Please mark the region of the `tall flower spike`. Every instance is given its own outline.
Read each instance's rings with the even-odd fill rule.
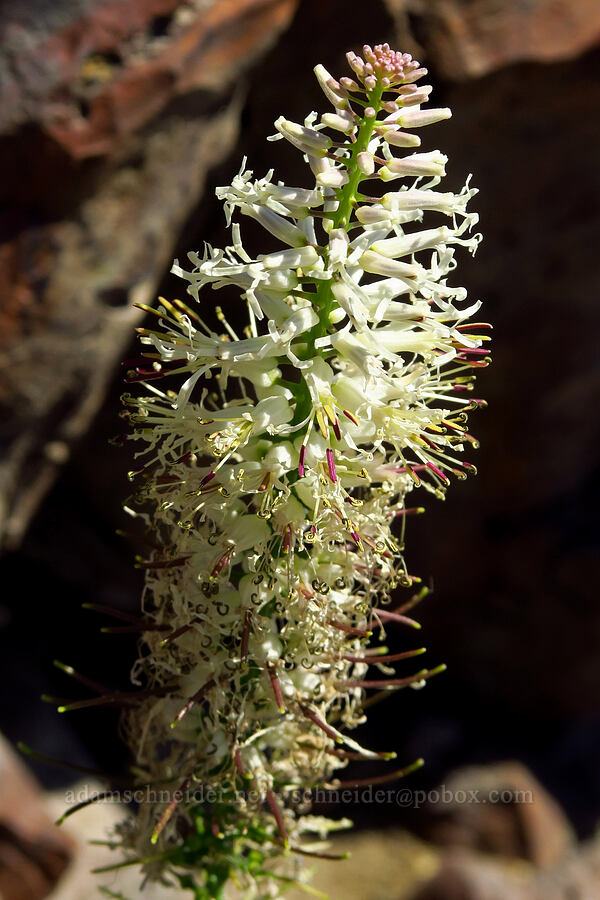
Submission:
[[[302,878],[302,855],[319,855],[328,830],[347,825],[307,813],[306,792],[335,780],[335,773],[354,759],[389,759],[394,753],[363,748],[350,734],[364,720],[363,703],[368,691],[421,687],[443,667],[397,672],[389,666],[409,659],[421,649],[391,654],[381,645],[386,629],[419,626],[403,612],[425,593],[407,568],[402,554],[406,519],[423,509],[407,502],[417,487],[442,498],[450,481],[475,470],[459,457],[466,444],[477,445],[465,427],[467,412],[484,402],[469,399],[476,369],[488,364],[487,325],[467,322],[480,309],[452,279],[456,247],[478,248],[477,215],[466,210],[475,190],[467,183],[459,193],[439,192],[447,160],[438,150],[414,151],[421,139],[412,131],[450,116],[448,109],[421,109],[431,89],[417,84],[426,72],[410,55],[394,52],[386,44],[347,55],[354,77],[334,78],[320,65],[314,71],[333,112],[311,113],[302,125],[278,117],[274,139],[285,139],[304,154],[312,176],[304,187],[289,187],[267,175],[257,180],[244,165],[231,184],[217,189],[233,232],[230,247],[188,253],[189,266],[174,264],[193,301],[161,301],[153,327],[139,329],[144,350],[127,377],[146,386],[143,394],[123,397],[143,464],[132,477],[139,485],[131,511],[152,527],[156,548],[141,564],[146,570],[141,649],[132,677],[141,688],[137,702],[129,696],[123,723],[141,782],[153,788],[119,832],[127,862],[138,861],[149,878],[177,880],[203,898],[217,898],[230,877],[252,898],[275,897],[284,886]],[[283,243],[281,250],[253,257],[244,249],[237,215],[254,219]],[[234,287],[248,319],[241,332],[200,290]],[[396,587],[408,588],[413,597],[392,610],[383,607]]]

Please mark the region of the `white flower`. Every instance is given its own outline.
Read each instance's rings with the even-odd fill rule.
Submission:
[[[375,162],[372,154],[366,151],[361,151],[357,156],[357,165],[362,173],[368,176],[374,172],[375,168]]]
[[[280,240],[293,247],[301,247],[307,243],[306,234],[297,226],[292,224],[283,216],[264,206],[257,204],[249,204],[243,203],[239,204],[240,212],[255,219],[268,231]]]
[[[324,67],[319,63],[313,70],[320,86],[327,98],[335,108],[340,110],[348,108],[348,97],[346,89],[337,81],[336,81]]]
[[[405,279],[415,279],[420,272],[417,266],[397,261],[372,250],[369,250],[362,255],[360,259],[360,264],[365,271],[375,274],[398,277]]]
[[[316,179],[317,182],[320,186],[328,188],[340,188],[348,183],[348,175],[340,168],[335,168],[332,164],[317,174]]]
[[[450,118],[452,114],[450,109],[446,108],[420,110],[422,109],[409,108],[411,109],[404,109],[387,117],[386,121],[398,124],[405,128],[412,128],[423,127]]]
[[[444,176],[447,157],[437,151],[426,153],[416,153],[403,158],[391,158],[379,171],[380,176],[384,181],[388,181],[407,176]]]
[[[281,116],[274,123],[278,132],[297,148],[306,153],[316,156],[323,156],[332,145],[332,140],[327,136],[311,128],[306,127],[290,121]]]
[[[333,129],[347,134],[353,130],[355,126],[355,119],[350,113],[341,111],[336,113],[326,113],[321,116],[321,120],[322,124]]]
[[[278,117],[276,131],[304,154],[315,181],[306,188],[273,183],[273,171],[256,180],[244,161],[230,184],[217,189],[233,232],[230,247],[189,253],[190,271],[176,262],[172,270],[186,282],[193,305],[162,300],[155,327],[141,329],[143,356],[132,363],[128,380],[145,382],[145,395],[123,398],[141,448],[137,502],[152,506],[156,549],[142,562],[147,572],[142,649],[134,674],[147,685],[123,721],[141,778],[151,784],[199,784],[220,791],[220,802],[209,815],[189,799],[171,806],[148,801],[122,833],[125,850],[147,858],[150,834],[162,853],[147,874],[160,879],[170,869],[170,848],[185,848],[187,865],[196,861],[199,879],[209,868],[235,878],[250,899],[274,895],[267,871],[273,859],[279,871],[290,871],[291,854],[279,860],[283,844],[298,848],[310,822],[294,795],[328,781],[345,762],[345,751],[370,759],[381,756],[358,745],[347,732],[363,721],[363,694],[375,683],[368,641],[387,622],[416,626],[404,613],[380,609],[396,585],[413,586],[402,553],[405,517],[422,507],[407,507],[408,494],[419,487],[442,497],[450,480],[474,470],[458,456],[474,439],[464,428],[474,370],[487,364],[485,325],[468,324],[480,303],[465,305],[466,289],[453,283],[456,246],[475,252],[481,235],[470,233],[478,218],[466,208],[476,191],[467,184],[459,193],[437,192],[448,159],[437,150],[396,156],[393,151],[420,145],[410,130],[449,117],[450,110],[420,110],[431,89],[414,84],[425,73],[411,57],[381,45],[347,57],[357,78],[337,81],[320,65],[314,71],[333,112],[310,114],[302,125]],[[244,247],[236,214],[252,218],[284,245],[280,250],[251,257]],[[248,321],[240,332],[202,290],[228,288],[224,306],[238,297]],[[389,676],[389,656],[376,684],[391,691],[407,683]],[[174,810],[188,820],[196,849],[174,825]],[[246,863],[252,851],[262,863],[254,876]],[[395,192],[384,191],[386,181],[406,179]],[[415,687],[439,670],[412,675]]]
[[[394,127],[382,127],[381,131],[383,139],[386,143],[398,147],[415,147],[420,146],[421,140],[418,135],[414,135],[408,132],[401,131]]]
[[[466,185],[460,194],[446,193],[441,193],[430,190],[409,189],[385,193],[380,200],[383,208],[392,211],[403,210],[438,211],[450,216],[456,214],[465,214],[466,206],[470,199],[477,193],[477,189],[469,189]]]

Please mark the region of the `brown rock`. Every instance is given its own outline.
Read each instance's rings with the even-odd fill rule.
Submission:
[[[595,0],[530,0],[524,3],[507,0],[432,0],[428,2],[387,0],[389,7],[397,16],[401,30],[405,32],[407,11],[416,17],[419,38],[426,50],[427,58],[443,77],[454,80],[478,77],[501,67],[524,61],[551,62],[575,57],[597,44],[600,39],[600,4]]]
[[[435,793],[441,801],[428,807],[430,819],[427,835],[434,842],[449,846],[461,846],[500,856],[521,858],[541,867],[551,866],[567,855],[574,845],[574,837],[566,817],[559,806],[527,768],[516,761],[486,766],[461,769],[450,775]]]
[[[556,866],[540,871],[524,864],[517,865],[464,850],[453,850],[443,855],[439,869],[429,882],[419,887],[411,896],[411,900],[575,900],[597,900],[600,896],[600,837],[597,836]]]
[[[437,850],[419,841],[408,833],[396,828],[343,832],[332,837],[332,849],[334,853],[349,853],[349,858],[341,862],[320,860],[315,865],[314,875],[309,884],[333,900],[409,900],[412,896],[416,886],[428,882],[440,866]],[[288,900],[307,900],[307,893],[298,889],[291,889]]]
[[[533,893],[534,871],[525,866],[518,867],[476,855],[464,850],[455,850],[443,856],[440,869],[430,882],[418,889],[410,900],[538,900],[537,895]],[[543,900],[559,900],[559,896],[551,892]]]
[[[62,463],[68,458],[70,445],[82,435],[104,397],[104,392],[143,314],[130,305],[135,302],[151,303],[164,270],[170,262],[174,240],[191,207],[202,190],[205,174],[232,142],[236,134],[237,108],[233,106],[218,115],[197,115],[193,121],[169,119],[145,138],[131,141],[119,165],[103,165],[101,184],[64,220],[22,229],[0,250],[9,262],[4,316],[8,320],[1,347],[0,403],[5,411],[2,435],[5,450],[0,471],[0,491],[4,504],[0,512],[0,530],[7,546],[15,546]],[[136,152],[142,163],[132,164]]]
[[[199,4],[174,0],[94,0],[83,13],[74,5],[57,18],[49,12],[36,25],[20,21],[20,13],[5,12],[0,21],[3,51],[0,55],[0,70],[6,71],[0,91],[0,134],[26,122],[36,122],[76,159],[110,152],[127,135],[152,119],[171,99],[194,90],[221,90],[289,21],[298,0],[208,0]]]
[[[1,74],[0,164],[4,173],[0,196],[7,211],[0,215],[0,250],[2,301],[0,312],[0,445],[0,546],[15,547],[75,441],[85,432],[142,316],[132,303],[151,303],[169,265],[181,227],[201,196],[207,171],[222,160],[236,138],[241,96],[226,96],[250,62],[271,43],[292,15],[296,0],[210,0],[184,3],[171,0],[90,0],[85,4],[60,5],[32,0],[0,11]]]
[[[600,896],[600,835],[597,834],[594,838],[583,845],[578,853],[572,854],[563,864],[539,875],[537,879],[537,893],[534,900],[553,900],[554,892],[559,900],[575,900],[597,900]]]
[[[44,798],[37,784],[7,743],[0,736],[0,899],[5,900],[41,900],[51,892],[69,863],[73,848],[72,842],[53,825],[46,811]]]

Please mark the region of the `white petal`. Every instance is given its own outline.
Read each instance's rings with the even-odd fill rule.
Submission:
[[[332,145],[332,140],[328,136],[313,129],[298,124],[288,120],[281,116],[274,123],[278,131],[291,143],[303,152],[319,156],[323,156]]]
[[[375,166],[372,154],[362,150],[357,157],[357,165],[361,172],[366,175],[371,175],[374,171]]]
[[[286,268],[310,267],[318,258],[318,254],[315,248],[311,246],[307,246],[299,248],[280,251],[258,257],[265,269]]]
[[[337,169],[333,167],[330,167],[324,171],[318,173],[316,177],[317,182],[324,187],[339,188],[348,183],[348,176],[346,172],[341,169]]]
[[[395,258],[411,254],[421,250],[438,246],[438,244],[446,242],[453,233],[448,227],[443,226],[436,229],[430,229],[401,236],[377,241],[370,246],[372,250],[385,256]]]
[[[452,114],[450,108],[439,108],[437,109],[428,109],[422,110],[412,109],[402,110],[396,120],[402,127],[414,128],[421,127],[451,118]]]
[[[326,113],[321,116],[322,123],[328,127],[344,133],[349,133],[355,129],[355,123],[353,117],[348,113],[344,115],[339,113]]]
[[[419,272],[419,268],[415,265],[407,264],[385,257],[371,250],[362,255],[360,262],[365,271],[386,276],[398,276],[408,279],[412,279],[416,277]]]
[[[323,65],[319,64],[313,70],[316,76],[320,86],[328,100],[338,109],[344,109],[348,104],[347,93],[340,83],[334,79]]]
[[[391,158],[379,171],[380,177],[385,181],[392,180],[399,177],[410,176],[444,176],[447,157],[438,151],[433,151],[428,153],[417,153],[401,158]]]

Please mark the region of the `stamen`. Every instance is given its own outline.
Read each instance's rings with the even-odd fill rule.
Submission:
[[[402,614],[416,606],[427,596],[433,591],[430,587],[424,586],[406,602],[395,609],[394,612]]]
[[[214,678],[211,678],[188,700],[184,706],[178,713],[175,719],[171,724],[171,728],[175,728],[177,725],[184,717],[210,690],[216,686],[216,682]]]
[[[461,332],[470,331],[480,329],[492,329],[493,327],[491,324],[483,322],[475,322],[473,323],[467,323],[456,326],[456,329]]]
[[[291,525],[287,524],[284,530],[282,541],[282,549],[283,553],[288,554],[292,545],[293,531]]]
[[[299,460],[298,473],[300,478],[304,477],[305,471],[305,465],[306,451],[307,449],[305,444],[303,444],[300,449],[299,456]]]
[[[280,712],[282,714],[286,712],[286,709],[279,679],[275,667],[272,663],[267,663],[267,669],[275,699]]]
[[[267,788],[266,794],[267,802],[274,817],[281,837],[284,845],[287,849],[289,842],[282,813],[272,790]]]
[[[379,752],[374,754],[370,752],[366,754],[360,752],[335,749],[328,749],[327,754],[339,758],[354,761],[371,761],[374,755],[384,760],[391,760],[397,758],[397,753],[393,752]]]
[[[247,661],[250,630],[251,628],[252,614],[251,610],[246,610],[244,614],[242,633],[240,645],[240,656],[242,665],[245,665]]]
[[[428,468],[430,468],[442,481],[446,485],[450,483],[447,477],[436,465],[429,461],[426,464]]]
[[[230,558],[234,551],[234,546],[230,546],[224,551],[215,564],[209,576],[209,580],[212,581],[217,578],[220,573],[228,562]]]
[[[420,623],[410,618],[392,611],[385,610],[378,608],[374,608],[373,613],[377,615],[382,621],[391,621],[407,625],[417,630],[421,629]]]
[[[340,687],[346,689],[352,688],[375,689],[379,689],[389,687],[399,688],[426,680],[446,670],[446,665],[441,665],[431,670],[424,670],[411,676],[399,679],[390,679],[370,681],[364,681],[360,680],[354,681],[351,680],[338,683]]]
[[[336,787],[339,789],[381,784],[400,779],[421,768],[424,764],[424,759],[420,758],[410,765],[391,773],[385,775],[363,779],[356,779],[344,781],[336,781]]]
[[[401,652],[396,654],[368,657],[364,657],[345,655],[341,658],[347,661],[355,663],[364,663],[371,665],[395,662],[421,655],[426,652],[426,648],[418,648],[418,649]]]
[[[329,476],[332,482],[335,483],[337,482],[337,475],[335,465],[333,449],[327,448],[326,453],[328,468]]]
[[[53,660],[53,665],[66,674],[83,684],[91,690],[95,691],[101,695],[108,694],[109,690],[103,685],[79,673],[71,666],[63,663],[57,660]]]
[[[133,623],[138,621],[138,617],[126,612],[104,604],[92,603],[87,602],[82,604],[81,608],[107,614],[112,616],[115,618]]]
[[[267,472],[264,476],[258,488],[258,492],[265,492],[270,482],[271,477],[271,473]]]
[[[323,411],[320,407],[316,411],[316,416],[318,425],[321,432],[326,441],[329,439],[329,432]]]
[[[368,637],[372,636],[372,630],[363,629],[357,628],[335,620],[328,620],[328,624],[340,630],[352,635]]]
[[[161,833],[172,816],[177,806],[183,799],[192,782],[192,778],[187,777],[181,784],[161,817],[154,830],[151,837],[151,843],[156,844]]]
[[[338,854],[305,850],[303,848],[296,846],[291,846],[290,848],[292,852],[308,857],[317,859],[333,861],[339,861],[348,859],[351,856],[349,852]],[[312,889],[310,893],[313,893]]]
[[[361,552],[364,550],[361,538],[357,531],[353,529],[350,524],[351,531],[350,529],[350,534],[355,543]]]
[[[333,410],[329,404],[323,404],[323,408],[331,424],[334,425],[336,420],[335,414]]]
[[[173,632],[160,642],[160,646],[163,647],[168,646],[169,643],[191,630],[193,626],[192,624],[186,624],[175,630]]]
[[[299,707],[303,714],[309,719],[329,737],[337,743],[342,743],[342,737],[332,729],[324,722],[311,710],[307,707],[299,703]]]
[[[243,767],[240,751],[239,749],[236,749],[233,754],[234,763],[237,770],[241,777],[247,779],[251,776],[248,776]]]
[[[146,622],[138,622],[137,624],[133,624],[120,626],[109,626],[100,628],[101,633],[110,634],[131,634],[149,632],[153,632],[168,631],[170,627],[166,624],[162,624]]]

